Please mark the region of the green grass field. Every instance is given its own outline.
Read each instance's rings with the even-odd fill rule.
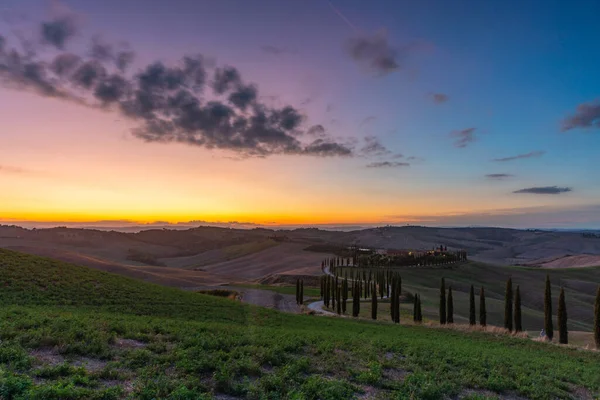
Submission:
[[[598,353],[487,334],[458,332],[415,326],[398,326],[382,322],[356,321],[351,319],[285,314],[242,304],[235,301],[148,284],[86,268],[0,249],[0,399],[236,399],[332,399],[367,398],[395,399],[488,398],[507,396],[536,399],[569,398],[597,395],[600,389],[600,357]]]

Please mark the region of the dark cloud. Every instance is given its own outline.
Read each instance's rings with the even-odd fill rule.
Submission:
[[[581,128],[600,128],[600,100],[595,101],[578,105],[574,114],[564,119],[562,122],[561,130],[564,132],[572,129]]]
[[[380,76],[385,75],[398,69],[399,67],[397,51],[390,45],[385,31],[379,31],[372,35],[365,34],[361,36],[350,39],[347,44],[347,51],[351,58],[368,70]]]
[[[217,68],[214,74],[214,78],[212,86],[214,91],[218,94],[222,94],[228,91],[236,86],[241,84],[241,78],[239,73],[237,69],[232,67],[227,66],[222,68]]]
[[[410,163],[404,162],[396,162],[384,161],[382,162],[375,162],[371,163],[366,166],[368,168],[391,168],[406,167],[410,166]]]
[[[41,24],[41,36],[43,41],[59,49],[64,49],[67,41],[76,34],[76,26],[74,18],[70,16],[63,16]]]
[[[370,156],[382,156],[391,153],[385,146],[381,144],[378,138],[374,136],[368,136],[364,138],[365,144],[360,150],[363,155]]]
[[[486,178],[496,180],[500,180],[509,178],[514,177],[514,175],[505,173],[496,173],[492,174],[489,174],[485,175]]]
[[[8,49],[3,38],[0,42],[0,85],[14,89],[29,90],[46,97],[57,97],[85,105],[118,112],[135,124],[132,133],[134,137],[147,142],[169,143],[174,142],[211,149],[229,150],[242,157],[279,154],[327,157],[346,157],[354,155],[354,144],[337,141],[329,136],[322,125],[305,127],[306,116],[292,106],[271,107],[261,102],[257,86],[244,82],[238,70],[230,66],[217,68],[207,86],[207,64],[201,55],[185,56],[175,65],[154,62],[141,68],[136,72],[127,74],[125,70],[133,58],[133,51],[120,49],[96,38],[85,54],[62,53],[46,61],[43,53],[28,52],[23,50]],[[55,34],[47,36],[54,46],[62,48],[74,31],[65,28],[61,30],[56,25],[42,29]],[[212,93],[207,93],[206,88],[212,88]],[[58,20],[63,24],[68,20]]]
[[[500,162],[504,162],[516,160],[521,159],[540,157],[544,155],[546,151],[533,151],[528,153],[520,154],[513,156],[501,158],[497,158],[492,161]]]
[[[449,96],[445,94],[441,93],[433,93],[431,95],[433,102],[437,104],[441,104],[447,102],[449,98]]]
[[[52,62],[50,68],[54,73],[60,77],[66,76],[74,71],[76,67],[80,65],[82,59],[78,56],[70,53],[63,53],[56,56]]]
[[[334,110],[332,109],[334,108],[332,104],[328,104],[326,107],[326,112],[328,113]]]
[[[101,80],[96,87],[94,92],[94,96],[100,101],[104,104],[108,104],[113,103],[118,101],[122,98],[127,94],[129,84],[122,76],[115,74]]]
[[[476,140],[475,133],[476,128],[472,127],[473,128],[469,128],[457,131],[450,132],[450,136],[456,139],[454,143],[454,147],[463,148],[468,146],[468,145]]]
[[[320,136],[326,135],[325,134],[325,129],[322,125],[318,124],[310,127],[307,132],[309,135]]]
[[[258,90],[255,85],[239,85],[235,91],[230,94],[228,98],[229,102],[236,106],[241,110],[245,111],[248,107],[256,102]]]
[[[90,50],[90,56],[95,59],[102,61],[110,61],[114,59],[114,53],[113,49],[111,45],[103,41],[100,37],[97,36],[92,39],[92,44]]]
[[[545,187],[534,187],[517,190],[512,193],[519,194],[550,194],[552,195],[564,193],[573,191],[570,187],[547,186]]]
[[[404,155],[400,153],[398,153],[392,156],[393,159],[397,159],[404,158]],[[409,157],[408,159],[410,160],[411,158],[415,158],[413,157]]]
[[[118,69],[122,72],[126,70],[128,66],[132,63],[135,57],[135,53],[131,50],[119,50],[115,56],[115,57],[114,61]]]
[[[94,60],[83,63],[74,73],[72,77],[72,82],[86,89],[91,89],[101,80],[105,77],[107,73],[105,67],[99,62]]]
[[[346,145],[323,139],[318,139],[306,146],[303,152],[305,154],[326,157],[334,156],[347,157],[351,156],[353,153],[352,148]]]

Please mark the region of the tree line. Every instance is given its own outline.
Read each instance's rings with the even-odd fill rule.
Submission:
[[[347,303],[350,296],[352,305],[351,316],[356,317],[360,316],[361,299],[371,299],[371,319],[378,320],[378,303],[384,299],[389,300],[391,320],[395,323],[400,323],[400,307],[402,292],[402,279],[400,273],[389,269],[370,270],[346,269],[342,278],[339,269],[334,268],[334,274],[321,275],[320,286],[320,296],[325,306],[340,315],[347,314]],[[523,332],[521,291],[519,284],[513,289],[512,277],[506,281],[504,299],[504,327],[508,332]],[[441,278],[439,294],[439,323],[442,325],[454,323],[454,300],[451,286],[446,287],[445,278]],[[544,300],[544,336],[551,342],[554,338],[554,331],[551,282],[548,274],[545,281]],[[565,290],[561,288],[558,300],[557,320],[558,326],[558,343],[568,344],[567,313]],[[594,309],[594,340],[597,348],[600,348],[600,285],[596,294]],[[406,293],[405,299],[413,302],[412,320],[419,324],[423,319],[422,314],[421,297],[417,292],[413,295]],[[479,326],[487,327],[487,317],[485,287],[480,287],[479,292]],[[469,294],[469,323],[472,327],[477,324],[477,316],[475,288],[471,284]],[[298,280],[296,285],[297,303],[303,305],[303,280]]]

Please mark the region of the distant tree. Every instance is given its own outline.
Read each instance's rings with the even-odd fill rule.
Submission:
[[[515,332],[520,332],[523,330],[522,327],[522,321],[521,302],[520,289],[519,285],[517,285],[515,294],[514,309],[514,326]]]
[[[562,287],[559,295],[558,314],[559,336],[559,343],[564,344],[568,344],[568,340],[567,317],[567,313],[565,297],[564,289]]]
[[[440,324],[446,324],[446,297],[445,284],[445,280],[443,277],[441,280],[440,290],[439,301],[440,301],[439,308],[439,316]]]
[[[336,294],[337,300],[336,298],[337,308],[337,313],[339,316],[342,312],[341,290],[341,289],[340,285],[336,286]]]
[[[553,339],[553,331],[552,308],[552,304],[551,285],[549,275],[547,275],[546,278],[545,290],[544,303],[544,328],[547,336],[550,341]]]
[[[504,322],[504,328],[512,332],[513,328],[513,314],[512,316],[513,302],[512,280],[513,279],[509,278],[506,283],[505,299]]]
[[[417,297],[418,301],[417,306],[417,320],[418,322],[422,322],[422,316],[421,299],[420,294],[418,294]]]
[[[480,318],[479,316],[480,324],[481,326],[485,327],[487,322],[486,305],[484,288],[482,287],[481,286],[480,293]]]
[[[475,325],[476,323],[476,314],[475,301],[474,288],[472,284],[470,288],[469,301],[469,321],[470,325]]]
[[[371,308],[372,306],[371,315],[372,319],[375,320],[377,319],[377,306],[378,308],[377,299],[377,295],[375,286],[373,283],[372,298],[372,303]]]
[[[392,322],[396,322],[396,318],[395,313],[396,308],[395,305],[396,297],[395,290],[396,292],[396,287],[393,281],[392,280],[391,289],[391,296],[388,296],[390,301],[390,315]]]
[[[448,290],[447,310],[447,323],[451,324],[454,322],[453,317],[453,304],[452,287],[450,286]]]
[[[300,283],[300,303],[301,305],[304,304],[304,299],[303,280],[301,280]]]
[[[296,304],[300,304],[300,281],[301,280],[297,279],[296,286]]]
[[[414,298],[413,313],[413,322],[415,322],[415,324],[418,320],[418,310],[417,312],[418,304],[418,294],[415,294]]]
[[[598,286],[595,302],[594,315],[594,336],[595,344],[597,349],[600,349],[600,286]]]
[[[347,309],[348,289],[348,280],[346,276],[342,284],[342,313],[345,314]]]

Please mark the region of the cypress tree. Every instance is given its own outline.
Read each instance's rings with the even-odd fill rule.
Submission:
[[[596,348],[596,349],[600,349],[600,286],[599,284],[597,291],[595,303],[594,314],[594,337]]]
[[[484,289],[485,288],[481,287],[480,292],[480,325],[485,328],[487,321],[486,306]]]
[[[391,296],[388,296],[388,297],[390,301],[390,315],[392,322],[396,322],[395,313],[395,299],[396,301],[395,291],[396,289],[394,284],[392,280],[391,289]]]
[[[342,285],[343,286],[342,295],[342,313],[345,314],[346,312],[347,307],[348,289],[348,280],[346,277]]]
[[[453,319],[453,302],[452,289],[450,285],[448,292],[447,311],[447,323],[451,324],[454,322]]]
[[[340,286],[336,286],[337,307],[337,314],[340,315],[342,311],[341,303],[341,288]]]
[[[397,285],[396,296],[395,307],[396,323],[400,323],[400,304],[401,284],[401,280],[402,279],[398,278]]]
[[[418,296],[416,293],[414,297],[413,316],[413,322],[415,322],[415,324],[418,320],[418,310],[417,312],[418,304]]]
[[[506,285],[505,298],[504,322],[504,328],[512,332],[513,328],[513,318],[512,311],[513,307],[512,300],[513,302],[512,282],[512,278],[508,278]]]
[[[417,297],[417,320],[419,323],[422,322],[422,316],[421,299],[420,294],[418,294]]]
[[[439,314],[440,324],[446,324],[446,300],[445,285],[445,281],[442,277],[441,282],[439,300],[440,301],[439,308]]]
[[[377,318],[377,294],[375,289],[375,285],[373,285],[372,296],[372,309],[371,316],[373,320],[376,320]]]
[[[301,305],[304,304],[303,286],[303,280],[301,280],[300,283],[300,303]]]
[[[545,290],[544,303],[544,328],[547,336],[550,341],[553,339],[553,329],[552,310],[552,306],[551,285],[549,275],[547,275],[546,278]]]
[[[475,300],[474,289],[473,285],[471,285],[470,290],[469,300],[470,304],[469,311],[469,322],[471,326],[475,325],[476,323],[476,315]]]
[[[516,288],[516,289],[514,305],[514,324],[515,332],[520,332],[523,330],[522,327],[522,322],[521,303],[520,288],[518,284]]]
[[[559,295],[558,314],[559,336],[559,343],[564,344],[568,344],[568,340],[567,317],[567,312],[565,298],[564,288],[562,287]]]
[[[334,279],[332,278],[330,281],[330,294],[331,308],[334,309],[336,308],[336,288]]]
[[[299,279],[297,279],[296,286],[296,303],[298,306],[299,302],[299,298],[300,286]]]

